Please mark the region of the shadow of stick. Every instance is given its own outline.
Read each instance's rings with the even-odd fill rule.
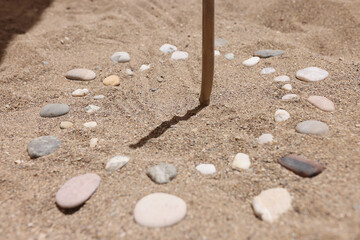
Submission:
[[[189,119],[199,113],[205,106],[198,105],[196,108],[187,111],[185,115],[183,116],[175,116],[171,119],[167,121],[162,122],[160,125],[153,130],[146,136],[141,139],[135,144],[130,144],[129,147],[133,149],[141,148],[142,147],[151,139],[160,137],[163,133],[164,133],[171,127],[177,124],[181,121],[185,121]]]

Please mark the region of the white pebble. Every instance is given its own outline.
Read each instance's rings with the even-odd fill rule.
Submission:
[[[208,174],[212,174],[216,172],[216,169],[214,165],[212,164],[200,164],[196,166],[196,169],[203,174],[207,175]]]
[[[297,101],[301,98],[296,94],[286,94],[288,95],[284,95],[282,98],[283,101]]]
[[[93,128],[97,126],[97,123],[93,121],[89,122],[87,122],[83,124],[83,126],[89,128]]]
[[[242,62],[242,64],[249,67],[252,66],[256,65],[260,60],[260,58],[258,57],[252,57]]]
[[[128,62],[130,61],[130,57],[129,53],[125,52],[118,52],[114,53],[111,57],[111,61],[118,63],[123,63]]]
[[[169,44],[164,44],[160,47],[160,51],[161,51],[166,54],[169,53],[173,52],[177,50],[177,47],[173,45]]]
[[[134,74],[134,72],[130,69],[126,69],[125,72],[128,76],[133,76]]]
[[[141,64],[140,71],[144,71],[150,69],[150,64],[148,65],[143,64],[142,66]]]
[[[260,144],[264,144],[273,142],[273,135],[271,134],[264,134],[260,136],[257,141]]]
[[[89,90],[87,89],[78,89],[72,92],[72,96],[76,97],[80,97],[85,96],[89,93]]]
[[[216,50],[214,52],[215,57],[216,56],[220,56],[220,51]]]
[[[291,91],[292,89],[292,85],[290,84],[284,84],[286,85],[282,86],[282,89],[287,91]]]
[[[91,138],[90,143],[90,148],[94,148],[97,144],[98,140],[98,138]]]
[[[328,75],[329,73],[326,71],[322,69],[315,67],[310,67],[303,69],[296,72],[296,77],[301,80],[306,81],[311,81],[311,82],[315,81],[319,81],[325,79]]]
[[[87,105],[89,106],[85,107],[86,112],[88,113],[92,113],[99,110],[100,108],[100,107],[93,105]]]
[[[247,169],[249,169],[251,164],[250,159],[248,155],[243,153],[238,153],[234,158],[233,162],[232,163],[232,168],[236,170]]]
[[[270,67],[262,69],[260,73],[263,74],[270,74],[275,72],[276,70],[273,68]]]
[[[106,97],[103,95],[97,95],[93,97],[96,101],[97,100],[103,99]]]
[[[278,109],[275,113],[275,120],[276,122],[280,122],[285,121],[290,118],[290,115],[287,111],[279,109],[279,111]]]
[[[286,76],[287,75],[283,75],[281,76],[275,77],[274,80],[276,82],[285,82],[290,81],[290,77]]]
[[[125,165],[127,164],[130,159],[129,157],[125,156],[124,156],[119,155],[112,158],[107,162],[106,167],[105,166],[106,171],[110,172],[115,171],[121,168]]]
[[[174,60],[184,60],[188,59],[188,53],[183,51],[176,51],[172,53],[171,59]]]
[[[234,58],[234,54],[232,53],[227,53],[226,55],[225,53],[225,58],[229,60],[233,60]]]

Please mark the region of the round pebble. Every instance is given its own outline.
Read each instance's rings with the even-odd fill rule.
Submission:
[[[120,77],[116,75],[111,75],[107,77],[103,80],[103,84],[106,86],[119,86],[120,84]]]
[[[113,54],[110,59],[111,59],[112,62],[118,63],[122,63],[129,62],[131,58],[130,57],[129,53],[125,52],[117,52]]]
[[[272,143],[273,141],[273,135],[271,134],[264,134],[260,136],[257,140],[258,143],[261,144]]]
[[[324,135],[328,133],[329,132],[329,128],[328,125],[320,121],[314,120],[308,120],[298,124],[296,127],[296,131],[300,133],[307,134],[320,135]]]
[[[273,68],[270,67],[262,69],[260,73],[263,74],[270,74],[275,72],[276,70]]]
[[[116,170],[120,169],[127,164],[130,159],[129,157],[125,156],[124,156],[119,155],[112,158],[107,162],[106,167],[105,166],[106,171],[111,172],[118,171]]]
[[[277,220],[280,216],[291,208],[291,202],[292,200],[290,195],[286,189],[282,188],[272,188],[274,189],[269,189],[261,192],[260,195],[256,196],[253,201],[252,205],[255,215],[262,219],[264,221],[271,223]]]
[[[63,129],[67,129],[72,127],[73,125],[73,123],[68,121],[62,121],[60,124],[60,128]]]
[[[226,39],[219,38],[214,40],[216,41],[214,43],[216,47],[221,47],[225,46],[228,42]]]
[[[333,102],[325,97],[319,96],[310,96],[308,99],[309,102],[318,108],[324,111],[332,112],[335,111],[335,107]]]
[[[66,114],[69,112],[70,108],[68,105],[64,104],[49,104],[45,106],[40,110],[40,116],[43,117],[47,117],[49,118],[61,116]]]
[[[292,85],[290,84],[286,84],[282,86],[282,89],[287,91],[291,91],[292,89]]]
[[[143,64],[142,66],[141,64],[140,71],[144,71],[150,69],[150,63],[149,65]]]
[[[280,75],[282,76],[275,77],[274,80],[276,82],[285,82],[290,81],[290,77],[289,77],[285,75]]]
[[[263,50],[259,50],[254,53],[254,56],[257,56],[263,58],[267,58],[276,56],[280,56],[286,52],[282,50],[280,50],[264,49]]]
[[[148,175],[150,179],[159,184],[164,184],[169,182],[177,176],[177,171],[176,167],[172,164],[165,163],[161,163],[148,169],[146,174]]]
[[[92,70],[80,68],[78,69],[73,69],[67,72],[65,76],[67,79],[72,80],[89,81],[95,79],[96,75]]]
[[[227,53],[226,55],[225,53],[225,58],[229,60],[233,60],[234,58],[234,54],[232,53]]]
[[[290,118],[290,114],[287,111],[279,109],[279,111],[278,109],[275,113],[275,120],[276,122],[280,122],[288,120]]]
[[[101,108],[95,105],[87,105],[89,106],[85,107],[85,110],[86,112],[92,114],[90,113],[94,113],[94,112],[99,110]]]
[[[324,79],[328,76],[328,72],[322,69],[315,67],[310,67],[303,69],[296,72],[296,77],[301,80],[306,81],[314,82],[315,81],[319,81]]]
[[[283,101],[296,101],[300,100],[300,97],[296,94],[286,94],[288,95],[284,95],[282,98]]]
[[[177,47],[173,45],[169,44],[164,44],[160,47],[160,51],[166,54],[169,53],[173,52],[177,50]]]
[[[197,170],[201,173],[205,175],[212,174],[214,174],[216,171],[216,169],[214,165],[212,164],[200,164],[196,166],[196,170]]]
[[[141,225],[148,227],[164,227],[173,225],[181,221],[185,217],[187,210],[186,203],[180,198],[176,196],[164,193],[153,193],[142,198],[136,205],[134,211],[134,217],[136,222]]]
[[[84,127],[91,128],[95,128],[97,125],[97,123],[93,121],[89,122],[87,122],[83,124]]]
[[[89,199],[97,189],[99,185],[101,180],[100,176],[92,173],[87,173],[89,174],[80,175],[70,179],[59,189],[56,195],[56,202],[59,207],[68,209],[71,208],[79,207]]]
[[[89,90],[87,89],[78,89],[72,92],[72,96],[77,97],[81,97],[86,96],[89,92]]]
[[[93,99],[98,100],[104,99],[106,97],[103,95],[97,95],[93,97]]]
[[[249,67],[252,66],[256,65],[260,60],[260,58],[258,57],[252,57],[242,62],[242,64]]]
[[[250,159],[248,155],[243,153],[238,153],[234,158],[233,162],[232,163],[232,168],[236,170],[247,169],[249,169],[251,164]]]
[[[60,139],[59,139],[55,136],[43,136],[30,141],[30,142],[27,147],[28,154],[32,159],[37,158],[48,155],[54,152],[60,147],[62,143]]]
[[[188,59],[188,53],[183,51],[176,51],[172,53],[171,59],[174,60],[184,60]]]

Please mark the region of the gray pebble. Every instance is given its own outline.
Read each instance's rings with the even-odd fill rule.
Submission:
[[[61,140],[60,140],[55,136],[42,136],[31,141],[28,145],[27,150],[29,155],[32,159],[37,158],[48,155],[56,151],[61,145]]]
[[[327,134],[329,132],[329,128],[328,125],[320,121],[313,120],[310,120],[299,123],[296,127],[296,131],[300,133],[306,134],[323,135]]]
[[[56,117],[67,114],[69,112],[70,108],[68,105],[64,104],[49,104],[45,106],[40,110],[40,116],[43,117],[47,117],[49,118]]]
[[[175,178],[177,174],[177,170],[175,166],[171,164],[163,163],[162,163],[148,169],[147,171],[147,175],[155,182],[159,184],[164,184],[169,182],[174,178]]]
[[[229,42],[225,39],[219,38],[215,40],[215,45],[216,47],[220,47],[224,46]]]
[[[227,53],[229,54],[225,54],[225,58],[229,60],[233,60],[234,58],[234,54],[232,53]]]
[[[257,56],[263,58],[267,58],[276,56],[280,56],[286,52],[282,50],[275,50],[267,49],[263,49],[265,50],[260,50],[255,52],[254,55],[255,56]]]
[[[131,58],[130,57],[129,53],[125,52],[116,52],[110,57],[112,58],[110,58],[112,62],[118,63],[122,63],[129,62]]]

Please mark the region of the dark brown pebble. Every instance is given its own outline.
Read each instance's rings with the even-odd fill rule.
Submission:
[[[282,158],[279,162],[282,166],[288,169],[298,175],[304,177],[313,177],[321,173],[324,169],[324,167],[317,163],[308,159],[303,156],[292,154],[291,154]]]

